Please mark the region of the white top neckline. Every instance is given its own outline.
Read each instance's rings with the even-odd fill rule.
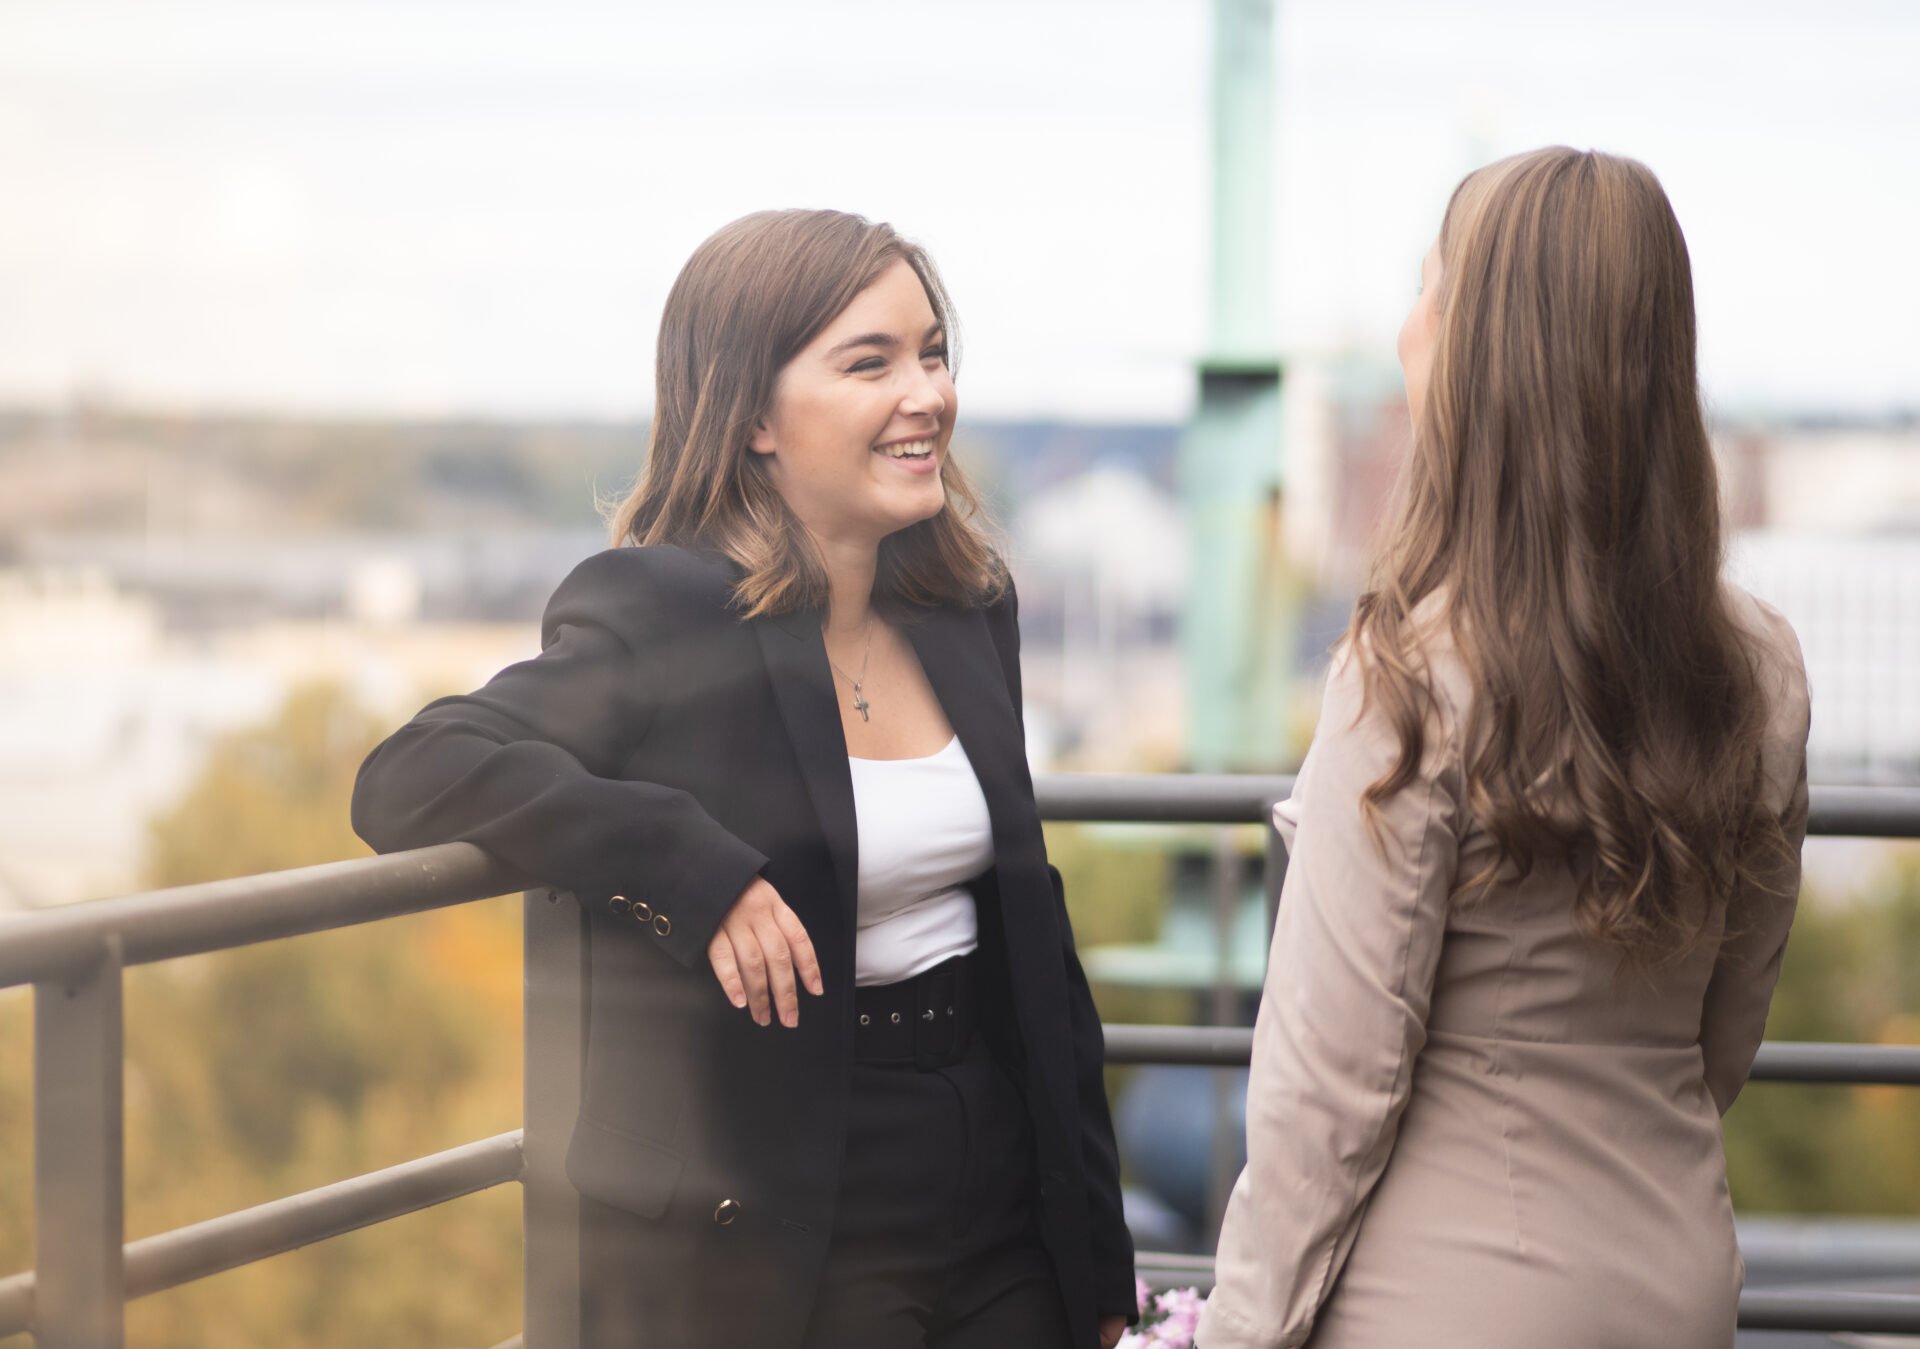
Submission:
[[[848,755],[850,762],[865,764],[890,764],[925,763],[948,754],[959,744],[959,738],[955,733],[942,748],[929,755],[898,758],[879,759]]]
[[[963,743],[956,737],[935,754],[895,760],[865,760],[848,756],[857,830],[855,983],[865,985],[899,982],[978,947],[978,922],[971,882],[995,863],[991,810]]]

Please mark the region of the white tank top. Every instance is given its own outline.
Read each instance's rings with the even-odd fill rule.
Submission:
[[[857,821],[858,851],[856,985],[896,983],[977,947],[978,931],[974,898],[964,883],[986,871],[995,860],[987,801],[957,736],[932,756],[899,760],[849,759]]]

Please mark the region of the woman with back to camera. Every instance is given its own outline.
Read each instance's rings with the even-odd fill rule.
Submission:
[[[1719,1129],[1758,1048],[1796,900],[1806,813],[1807,691],[1795,636],[1780,615],[1723,579],[1717,488],[1695,375],[1695,323],[1687,248],[1658,180],[1633,160],[1553,147],[1476,171],[1453,194],[1399,345],[1416,432],[1398,513],[1329,675],[1320,725],[1290,801],[1275,812],[1292,851],[1255,1038],[1247,1112],[1249,1162],[1231,1198],[1198,1343],[1208,1349],[1422,1345],[1427,1349],[1721,1349],[1733,1343],[1741,1279]]]
[[[583,1099],[566,1166],[582,1197],[583,1341],[597,1349],[944,1349],[1111,1346],[1134,1311],[1133,1270],[1103,1084],[1101,1033],[1044,845],[1025,758],[1014,595],[1001,558],[972,520],[977,502],[948,452],[956,411],[948,302],[927,255],[886,227],[838,212],[788,210],[744,217],[702,243],[676,280],[661,321],[656,405],[645,472],[613,521],[616,547],[581,563],[549,602],[539,657],[505,670],[479,692],[433,703],[369,756],[354,792],[354,827],[380,851],[467,839],[532,877],[572,891],[586,914],[592,978]]]

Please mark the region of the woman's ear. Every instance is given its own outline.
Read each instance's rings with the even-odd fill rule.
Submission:
[[[778,447],[771,429],[764,417],[755,421],[747,446],[752,452],[763,455],[773,455]]]

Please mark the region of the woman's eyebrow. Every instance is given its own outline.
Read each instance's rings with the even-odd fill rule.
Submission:
[[[872,332],[850,337],[829,349],[825,356],[830,359],[857,347],[870,346],[891,350],[899,345],[898,339],[890,333]],[[927,331],[922,341],[930,341],[942,332],[942,325],[936,321]]]

